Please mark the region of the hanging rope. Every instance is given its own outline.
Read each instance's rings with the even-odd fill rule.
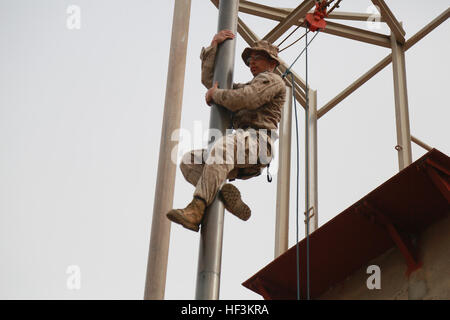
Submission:
[[[291,71],[290,71],[293,66],[298,60],[301,56],[306,50],[307,48],[319,33],[319,31],[316,32],[316,33],[311,40],[312,41],[307,42],[306,46],[305,47],[300,53],[294,61],[287,69],[282,75],[283,80],[287,75],[291,73]],[[309,32],[307,30],[306,33],[304,36]]]
[[[333,11],[334,11],[334,9],[341,7],[339,6],[342,0],[338,0],[334,6],[328,11],[328,15],[329,14]],[[334,1],[330,1],[328,5],[332,3]]]
[[[278,48],[279,47],[291,36],[301,27],[305,27],[307,23],[306,19],[302,24],[299,25],[288,35],[278,44]],[[321,3],[321,1],[320,0],[316,0],[316,4],[320,7],[324,9],[332,4],[335,0],[329,0],[327,3],[326,1]],[[342,0],[337,0],[337,1],[331,9],[326,12],[326,16],[327,16],[337,8],[339,8]],[[301,40],[306,35],[302,35],[301,37],[293,42],[282,49],[278,51],[281,52],[289,48]],[[308,32],[310,31],[309,29]]]
[[[306,205],[305,204],[306,220],[306,231],[307,253],[307,300],[310,300],[310,285],[309,262],[309,169],[308,171],[309,165],[309,97],[308,74],[308,37],[306,31],[305,36],[305,47],[305,80],[306,84],[305,95],[305,100],[306,104],[305,111],[306,111],[305,116],[305,165],[306,195],[305,199]],[[317,32],[315,36],[318,34]]]
[[[287,49],[295,44],[302,39],[305,35],[302,35],[300,38],[290,44],[284,48],[278,51],[281,52]],[[307,34],[309,31],[308,29]]]
[[[277,45],[279,47],[293,34],[301,27],[305,25],[305,22],[300,25],[299,25],[287,36]],[[283,49],[278,52],[280,52],[285,49]]]
[[[296,196],[296,266],[297,288],[297,300],[301,299],[300,290],[300,265],[299,242],[299,217],[298,212],[299,176],[299,144],[298,121],[297,109],[295,93],[295,83],[294,76],[291,69],[305,51],[305,80],[306,84],[305,93],[305,141],[305,167],[308,168],[309,164],[309,96],[308,73],[308,47],[319,33],[321,29],[316,26],[317,31],[310,41],[308,43],[308,36],[310,25],[308,25],[304,35],[286,47],[279,51],[280,52],[290,47],[305,37],[305,47],[293,62],[282,75],[283,79],[291,73],[292,93],[293,106],[295,113],[296,136],[297,150],[297,176],[296,185],[297,189]],[[307,281],[306,286],[306,296],[307,300],[310,300],[310,253],[309,234],[310,210],[315,208],[309,208],[309,170],[305,170],[306,189],[305,196],[306,249],[306,277]],[[298,26],[284,39],[279,43],[278,47],[283,43],[302,26],[303,26],[307,23],[306,20],[302,24]],[[342,0],[337,0],[336,4],[326,13],[324,13],[325,16],[337,8]],[[329,6],[336,0],[331,0],[327,2],[322,2],[322,6]],[[321,1],[316,1],[317,5],[321,5]]]
[[[300,283],[299,238],[299,230],[298,226],[299,224],[298,205],[299,183],[299,144],[298,121],[296,100],[295,93],[295,82],[293,73],[290,71],[293,66],[305,51],[306,53],[306,87],[305,91],[306,99],[306,114],[305,118],[306,124],[306,169],[308,165],[308,137],[309,121],[308,123],[309,115],[309,97],[308,90],[309,92],[308,77],[308,47],[318,34],[319,30],[308,43],[307,33],[310,32],[306,30],[304,35],[305,39],[305,47],[287,70],[283,73],[282,78],[284,78],[290,74],[291,76],[293,105],[295,116],[296,133],[297,153],[297,178],[296,182],[297,186],[296,199],[296,265],[297,287],[297,299],[300,300]],[[307,299],[310,300],[309,261],[309,204],[307,200],[306,208],[307,218],[306,217],[307,229],[307,291]],[[306,185],[309,185],[309,177],[308,170],[306,170]],[[308,199],[308,188],[306,188],[306,199]]]
[[[296,135],[296,141],[297,147],[296,149],[297,153],[296,182],[297,186],[296,199],[296,269],[297,291],[297,300],[300,300],[300,277],[299,254],[299,243],[298,212],[299,177],[299,141],[298,126],[297,105],[296,107],[295,89],[294,91],[295,85],[294,76],[291,72],[292,90],[292,98],[294,106],[295,119]]]
[[[279,47],[294,33],[301,27],[305,26],[306,22],[306,21],[299,25],[285,38],[285,39],[278,44],[278,48]],[[279,50],[279,54],[280,53],[285,50],[292,46],[299,41],[305,36],[303,34],[301,37],[293,42],[282,49]]]

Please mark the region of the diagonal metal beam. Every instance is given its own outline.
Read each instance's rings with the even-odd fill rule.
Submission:
[[[420,30],[410,38],[408,40],[405,44],[405,50],[407,50],[418,42],[432,31],[438,26],[448,19],[450,16],[450,8],[448,8],[432,21],[423,28]]]
[[[305,83],[302,78],[298,75],[291,69],[290,71],[291,73],[294,78],[294,88],[295,96],[297,100],[305,109],[306,106],[306,96],[305,91],[304,91],[306,87]],[[288,67],[286,63],[282,62],[276,71],[279,75],[281,75],[286,71]],[[284,80],[287,86],[292,86],[291,78],[291,74],[284,79]]]
[[[439,175],[435,169],[429,166],[426,167],[426,173],[427,171],[429,177],[432,181],[436,188],[441,192],[442,196],[444,196],[449,203],[450,201],[450,191],[449,186],[446,180],[445,180]]]
[[[392,62],[392,55],[390,54],[382,60],[359,78],[331,100],[318,111],[318,118],[322,117],[322,116],[355,91],[376,74],[383,69]]]
[[[371,203],[365,200],[362,204],[371,211],[374,215],[375,219],[385,226],[393,241],[403,256],[408,267],[407,273],[408,275],[412,272],[420,268],[424,264],[418,258],[417,246],[413,244],[411,240],[396,228],[391,220],[382,210],[375,206]]]
[[[327,21],[327,27],[321,32],[354,40],[390,48],[390,37],[386,35],[340,24],[338,23]],[[291,9],[283,9],[275,8],[247,1],[242,1],[240,4],[240,11],[261,17],[282,22],[286,20],[288,16],[292,13]],[[303,25],[304,21],[304,17],[300,17],[293,25]]]
[[[263,40],[266,40],[272,43],[278,39],[282,35],[292,26],[296,24],[300,19],[305,17],[308,12],[315,4],[315,0],[305,0],[296,8],[283,20],[264,37]]]
[[[410,135],[411,139],[411,141],[415,143],[423,148],[428,151],[431,151],[433,148],[427,144],[415,137],[416,136]]]
[[[396,18],[390,9],[387,5],[384,0],[371,0],[373,4],[377,6],[382,16],[386,21],[392,32],[395,36],[397,41],[404,45],[405,42],[405,35],[406,33],[399,21]]]
[[[356,90],[380,71],[392,62],[392,54],[390,54],[387,56],[359,78],[326,104],[318,111],[318,118],[322,117],[325,114]],[[450,8],[442,13],[405,42],[404,47],[405,51],[409,49],[450,17]]]

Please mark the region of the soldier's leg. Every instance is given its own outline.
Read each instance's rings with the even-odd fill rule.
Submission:
[[[167,214],[167,218],[173,222],[180,224],[186,228],[194,231],[198,231],[207,204],[201,199],[195,198],[183,209],[176,209],[170,210]],[[196,187],[202,173],[204,165],[203,156],[205,149],[198,149],[187,152],[183,156],[180,165],[180,170],[187,181]]]
[[[194,195],[194,196],[205,200],[208,207],[211,204],[220,188],[227,178],[234,178],[236,173],[235,166],[236,140],[236,135],[234,134],[229,134],[222,137],[214,144],[208,157],[204,164],[203,171],[198,181]]]
[[[212,147],[210,158],[203,162],[205,150],[194,150],[184,155],[180,164],[180,168],[187,181],[196,186],[196,192],[202,185],[200,194],[194,193],[194,199],[183,209],[175,209],[171,210],[166,214],[167,218],[173,222],[180,224],[186,228],[194,231],[198,231],[207,205],[211,203],[215,195],[223,182],[233,171],[234,163],[229,159],[224,161],[223,157],[224,153],[223,151],[227,146],[227,139],[218,139],[222,142]],[[217,165],[209,163],[220,156],[222,158]],[[234,144],[231,144],[229,151],[234,149]]]
[[[265,130],[258,131],[252,129],[244,131],[244,134],[246,138],[245,143],[245,157],[246,161],[242,165],[239,161],[236,166],[239,170],[238,175],[236,178],[245,180],[260,175],[263,168],[265,168],[271,161],[273,157],[273,147],[272,142]],[[238,146],[238,152],[239,150],[239,144]]]
[[[196,149],[198,150],[193,150],[186,153],[182,157],[180,165],[180,169],[185,179],[195,187],[197,184],[199,179],[202,174],[204,166],[203,153],[207,151],[204,149]]]
[[[236,169],[238,170],[238,174],[237,178],[242,178],[242,173],[254,173],[249,175],[245,178],[250,178],[250,176],[255,176],[260,174],[260,167],[258,164],[257,154],[258,146],[256,134],[251,134],[250,132],[241,130],[236,130],[236,142],[237,140],[236,149]],[[220,193],[225,207],[228,211],[244,221],[248,220],[251,215],[251,209],[242,201],[241,194],[237,187],[228,183],[223,186]]]
[[[239,168],[244,168],[258,166],[258,146],[257,135],[241,130],[239,130],[234,133],[230,134],[224,136],[215,143],[208,158],[205,163],[201,177],[198,181],[194,195],[203,199],[209,206],[220,188],[227,178],[232,179],[236,178]]]
[[[207,158],[206,149],[199,149],[197,150],[193,150],[186,153],[182,157],[180,165],[180,169],[185,179],[191,184],[195,187],[197,186],[199,180],[201,175],[202,175],[205,163],[205,158]],[[236,168],[230,172],[227,177],[229,179],[235,179],[238,172]]]
[[[239,169],[238,165],[244,168],[248,166],[254,166],[254,163],[240,164],[236,163],[237,153],[237,140],[236,136],[239,135],[242,144],[242,137],[244,136],[245,154],[248,161],[251,148],[247,148],[251,144],[248,137],[240,133],[238,134],[232,134],[219,139],[213,147],[209,156],[205,163],[195,163],[195,156],[202,153],[189,152],[185,157],[192,161],[182,161],[181,169],[183,174],[188,181],[193,184],[197,181],[197,183],[193,201],[184,209],[175,209],[168,212],[167,217],[172,221],[181,224],[185,227],[195,231],[198,231],[206,206],[212,202],[219,189],[227,178],[236,178]],[[244,211],[244,215],[240,218],[245,220],[249,218],[250,211],[246,217]],[[240,202],[234,199],[231,204],[235,206]],[[232,211],[226,205],[227,210],[239,216],[238,214]]]

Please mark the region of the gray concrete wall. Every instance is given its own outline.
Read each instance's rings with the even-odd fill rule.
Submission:
[[[410,299],[450,299],[450,216],[427,228],[418,238],[420,259],[423,263],[423,267],[407,277],[406,273],[407,267],[401,252],[395,247],[369,262],[342,282],[329,289],[320,299],[347,300],[347,299],[366,300],[386,299],[390,300],[399,299],[403,300]],[[369,290],[366,283],[371,274],[366,272],[368,266],[377,264],[380,268],[381,282],[381,289],[375,289]]]

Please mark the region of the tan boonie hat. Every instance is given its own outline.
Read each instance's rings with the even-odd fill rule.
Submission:
[[[279,51],[278,47],[277,47],[265,40],[261,40],[256,42],[250,47],[245,48],[242,54],[242,60],[243,58],[245,64],[248,65],[247,61],[250,56],[251,52],[257,51],[261,51],[266,53],[273,59],[277,61],[277,67],[280,63],[280,61],[278,57],[278,51]]]

